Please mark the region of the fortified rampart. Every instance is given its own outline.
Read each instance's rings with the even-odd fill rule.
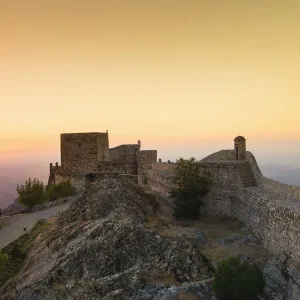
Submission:
[[[212,181],[212,187],[210,191],[205,197],[202,212],[206,214],[223,214],[241,221],[261,238],[265,247],[280,257],[291,257],[293,264],[286,269],[281,266],[276,271],[272,269],[268,271],[268,293],[272,299],[300,300],[300,273],[295,267],[300,260],[300,187],[281,183],[263,176],[254,156],[251,152],[246,151],[246,145],[244,137],[237,137],[234,142],[234,150],[222,150],[208,156],[200,161],[200,173],[209,173]],[[168,197],[168,193],[172,185],[171,181],[173,174],[174,166],[166,163],[154,163],[147,173],[147,181],[149,186],[163,196]],[[281,262],[285,264],[286,258]],[[242,142],[242,146],[237,144]]]
[[[300,260],[300,204],[299,199],[300,191],[300,187],[292,186],[277,182],[263,176],[252,153],[245,150],[245,141],[242,137],[238,137],[238,140],[243,142],[244,150],[242,159],[236,159],[242,157],[236,155],[237,147],[233,150],[222,150],[208,156],[200,161],[200,169],[202,173],[209,173],[212,181],[212,187],[210,191],[206,196],[204,200],[204,206],[202,211],[207,214],[213,214],[217,213],[236,218],[244,222],[246,226],[250,228],[259,236],[263,239],[265,246],[274,253],[279,253],[285,251],[290,254],[295,260]],[[171,181],[174,165],[170,165],[165,163],[154,163],[147,174],[147,182],[151,187],[163,196],[168,196],[168,192],[171,186]]]
[[[222,150],[208,156],[200,161],[200,173],[205,174],[209,173],[212,181],[212,187],[209,193],[205,196],[203,210],[204,214],[222,214],[239,219],[250,229],[263,239],[264,246],[275,254],[287,253],[293,260],[300,261],[300,187],[284,184],[264,177],[253,154],[246,150],[246,139],[239,135],[234,141],[234,150]],[[172,163],[157,162],[157,150],[140,150],[141,146],[140,140],[137,144],[127,144],[109,149],[108,132],[104,133],[91,133],[65,134],[61,135],[61,166],[50,164],[49,184],[70,179],[75,187],[81,187],[100,178],[117,176],[124,177],[134,182],[149,186],[163,196],[168,198],[170,189],[172,185],[171,181],[176,165]],[[289,274],[289,292],[293,296],[285,296],[281,299],[293,300],[300,296],[300,273],[299,280]]]

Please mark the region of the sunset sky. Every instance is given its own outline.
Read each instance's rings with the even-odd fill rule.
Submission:
[[[50,0],[16,0],[12,1],[0,0],[0,96],[1,106],[0,129],[0,163],[34,160],[47,164],[53,160],[59,160],[59,133],[67,132],[109,131],[111,146],[143,140],[143,148],[158,149],[160,157],[174,159],[180,155],[201,157],[223,148],[231,148],[236,134],[247,137],[248,148],[261,160],[269,158],[299,163],[300,155],[300,1],[276,0],[208,0],[106,0]]]

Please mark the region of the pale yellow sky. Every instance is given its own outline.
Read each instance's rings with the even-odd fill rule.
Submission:
[[[23,151],[32,151],[36,148],[46,151],[57,151],[60,132],[109,131],[113,144],[146,140],[151,146],[167,140],[171,146],[186,139],[208,141],[227,140],[230,144],[235,135],[241,134],[254,142],[266,138],[276,140],[289,139],[300,140],[299,124],[300,102],[300,1],[266,1],[182,0],[119,0],[72,1],[62,0],[18,0],[12,1],[0,0],[0,95],[1,107],[0,130],[0,153],[8,158]]]

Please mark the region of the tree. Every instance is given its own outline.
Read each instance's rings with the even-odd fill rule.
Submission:
[[[25,183],[21,185],[22,186],[17,185],[18,199],[19,202],[31,208],[34,205],[42,203],[46,201],[45,187],[44,184],[37,179],[36,178],[32,180],[30,177],[29,179],[25,181]]]
[[[210,186],[210,180],[208,175],[201,175],[200,170],[200,166],[199,162],[193,157],[187,160],[181,158],[176,161],[176,165],[174,171],[174,175],[172,179],[174,186],[170,191],[171,198],[175,199],[174,200],[174,214],[175,218],[180,219],[199,219],[199,212],[203,197],[206,195],[209,190]]]
[[[257,299],[262,292],[265,285],[265,281],[262,273],[256,264],[251,264],[246,262],[242,262],[238,257],[232,257],[220,262],[217,267],[215,275],[215,280],[213,286],[213,288],[216,293],[219,300],[252,300]]]

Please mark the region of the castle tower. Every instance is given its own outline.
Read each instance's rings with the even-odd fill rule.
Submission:
[[[108,130],[106,130],[106,133],[98,133],[97,136],[97,161],[108,161],[110,160],[109,153],[109,141]]]
[[[237,136],[234,140],[235,160],[243,160],[245,159],[246,145],[246,139],[242,136]]]

